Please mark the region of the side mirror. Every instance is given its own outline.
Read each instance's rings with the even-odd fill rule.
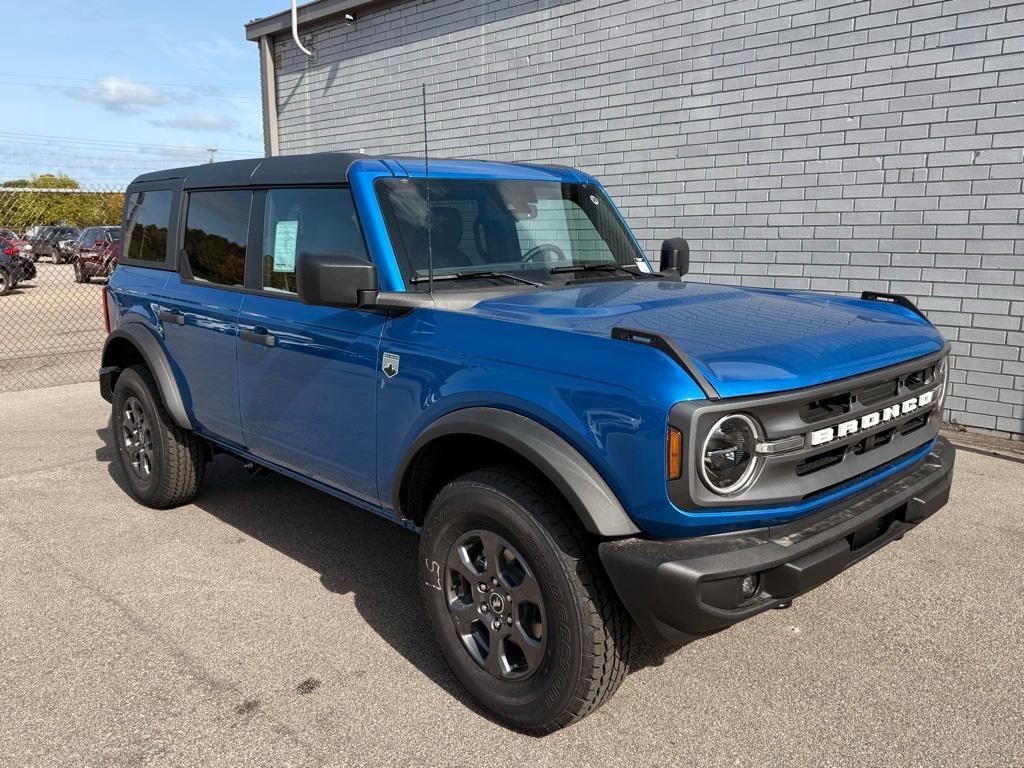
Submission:
[[[689,256],[690,250],[687,240],[683,238],[671,238],[663,241],[661,248],[660,270],[664,272],[672,270],[676,271],[681,275],[687,274],[689,267]]]
[[[303,304],[339,307],[362,307],[375,305],[378,293],[378,280],[375,266],[368,261],[348,253],[332,253],[322,254],[302,253],[297,257],[296,270],[297,294]]]

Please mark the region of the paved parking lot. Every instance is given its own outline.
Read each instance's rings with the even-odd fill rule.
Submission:
[[[96,377],[97,359],[105,338],[101,292],[102,279],[88,284],[74,283],[73,264],[53,264],[47,256],[36,265],[37,277],[20,285],[0,299],[0,392],[90,380]]]
[[[107,428],[108,410],[92,383],[0,395],[0,689],[0,766],[466,765],[919,766],[1011,766],[1024,764],[1024,500],[1024,464],[961,452],[952,503],[926,525],[783,611],[771,612],[661,658],[649,650],[611,703],[577,726],[539,740],[508,731],[486,719],[465,696],[439,659],[419,605],[412,570],[416,541],[410,533],[281,477],[250,478],[235,461],[219,458],[196,505],[162,513],[139,507],[123,492]]]

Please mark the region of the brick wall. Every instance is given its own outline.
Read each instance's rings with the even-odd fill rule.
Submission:
[[[1024,190],[1024,4],[1019,0],[688,0],[566,1],[409,0],[364,8],[353,26],[325,23],[305,30],[317,55],[310,61],[282,34],[275,42],[281,152],[352,149],[373,153],[421,153],[419,83],[427,83],[432,151],[437,155],[575,164],[602,179],[651,254],[663,238],[681,233],[690,239],[694,257],[692,280],[853,293],[869,289],[909,294],[954,344],[948,416],[961,425],[1021,436],[1024,431]]]

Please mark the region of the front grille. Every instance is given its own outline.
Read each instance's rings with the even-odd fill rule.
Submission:
[[[859,477],[928,442],[938,433],[939,420],[936,414],[937,396],[926,406],[903,411],[904,403],[934,390],[944,350],[926,358],[841,381],[772,396],[718,401],[677,404],[669,421],[691,437],[687,444],[689,466],[696,467],[703,438],[716,420],[728,413],[749,413],[763,426],[767,443],[802,435],[803,447],[764,454],[755,480],[744,492],[725,498],[707,489],[694,471],[669,484],[673,500],[682,507],[742,507],[796,502]],[[827,436],[813,443],[810,436],[819,432]]]

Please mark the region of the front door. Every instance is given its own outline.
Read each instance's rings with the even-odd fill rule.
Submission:
[[[378,351],[385,320],[382,313],[302,305],[296,298],[295,269],[296,254],[347,252],[368,258],[348,188],[274,188],[262,193],[262,234],[260,250],[250,260],[248,284],[260,290],[245,296],[238,319],[238,385],[243,434],[248,450],[254,455],[363,500],[377,504],[375,406],[378,377]]]

